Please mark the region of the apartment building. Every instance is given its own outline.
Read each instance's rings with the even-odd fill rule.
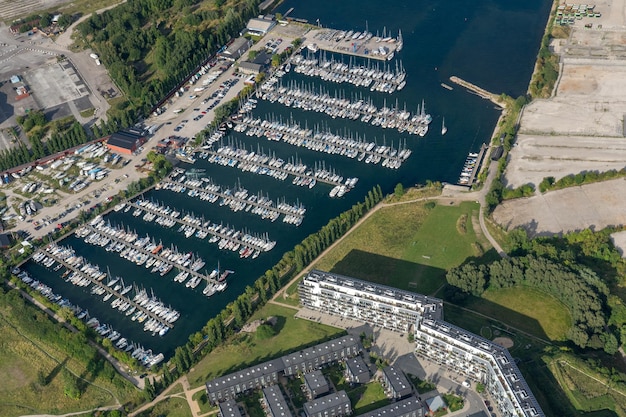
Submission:
[[[320,370],[317,370],[304,374],[304,388],[306,392],[307,398],[311,400],[326,394],[330,391],[330,387],[326,379],[323,374]]]
[[[316,270],[312,270],[303,280],[299,286],[300,303],[305,307],[333,315],[362,321],[375,326],[403,333],[413,330],[416,324],[424,314],[437,318],[442,315],[443,305],[439,299],[351,278]]]
[[[352,414],[351,403],[345,391],[343,390],[313,400],[305,403],[303,406],[303,410],[306,416],[307,417],[336,417],[347,416]]]
[[[392,366],[389,366],[382,369],[382,377],[383,383],[387,396],[393,399],[400,399],[412,395],[412,386],[404,373],[400,370]]]
[[[356,356],[352,358],[345,361],[346,368],[345,369],[345,376],[347,381],[352,383],[363,384],[369,382],[371,378],[369,368],[361,356]]]
[[[414,396],[394,402],[386,406],[361,415],[360,417],[423,417],[427,414],[419,399]]]
[[[544,417],[543,412],[508,351],[488,340],[443,321],[443,303],[439,299],[322,271],[312,270],[303,280],[299,287],[300,300],[302,305],[313,310],[364,322],[371,325],[401,332],[411,331],[415,335],[417,356],[428,359],[485,385],[501,415],[505,417]]]
[[[268,417],[292,417],[292,414],[288,406],[283,394],[278,385],[274,385],[262,389],[264,410]]]

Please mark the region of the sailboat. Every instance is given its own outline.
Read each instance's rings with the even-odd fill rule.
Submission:
[[[445,118],[443,118],[442,121],[442,125],[441,134],[442,136],[446,134],[447,130],[447,127],[445,125]]]

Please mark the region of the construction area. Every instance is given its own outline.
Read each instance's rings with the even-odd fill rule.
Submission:
[[[534,101],[525,107],[520,123],[520,130],[505,173],[505,186],[513,188],[530,183],[537,187],[545,177],[552,176],[557,180],[567,175],[590,171],[603,172],[612,169],[620,170],[626,166],[626,34],[625,0],[606,0],[595,7],[602,10],[602,17],[593,19],[592,28],[581,25],[573,25],[569,39],[554,39],[553,50],[560,55],[561,69],[553,97]],[[531,235],[551,234],[626,223],[626,209],[623,204],[623,197],[626,193],[626,180],[618,179],[548,193],[521,200],[506,201],[495,210],[493,219],[508,229],[523,225]]]

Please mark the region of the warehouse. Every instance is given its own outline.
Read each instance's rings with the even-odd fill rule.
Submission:
[[[129,129],[127,130],[123,130],[115,133],[110,136],[107,141],[107,146],[113,153],[128,154],[133,154],[147,139],[138,131]]]

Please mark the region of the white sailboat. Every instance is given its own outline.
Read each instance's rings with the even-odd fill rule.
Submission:
[[[445,118],[443,118],[442,121],[442,125],[441,134],[442,136],[446,134],[447,130],[447,127],[445,125]]]

